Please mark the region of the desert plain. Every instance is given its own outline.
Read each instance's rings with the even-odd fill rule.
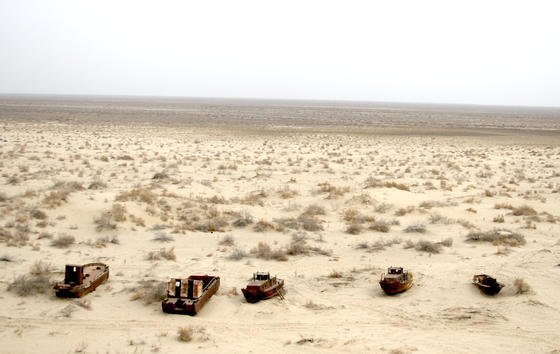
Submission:
[[[560,111],[552,109],[270,101],[186,100],[1,96],[0,101],[0,353],[123,353],[246,352],[503,353],[559,353],[560,345]],[[160,302],[167,278],[207,273],[221,277],[221,287],[196,317],[164,314]],[[55,298],[52,282],[63,280],[65,264],[101,262],[110,265],[110,279],[82,299]],[[286,295],[254,304],[247,303],[240,291],[255,271],[267,271],[285,280]],[[397,296],[386,296],[377,283],[388,266],[402,266],[415,275],[413,288]],[[473,274],[492,274],[505,286],[497,296],[486,296],[471,284]]]

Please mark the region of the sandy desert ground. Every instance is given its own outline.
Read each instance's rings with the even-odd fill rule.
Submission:
[[[336,124],[336,120],[313,126],[300,121],[267,120],[267,111],[253,110],[259,124],[227,125],[227,118],[179,124],[176,120],[153,120],[143,107],[144,120],[110,120],[113,110],[99,110],[99,120],[91,110],[43,111],[39,104],[5,102],[0,107],[2,133],[0,137],[0,351],[4,353],[111,353],[258,352],[495,353],[560,353],[560,148],[559,115],[553,113],[526,126],[527,120],[499,120],[488,111],[458,125],[452,113],[444,125],[429,127],[410,118],[392,126],[390,120],[381,124]],[[163,314],[159,300],[162,284],[168,277],[210,273],[221,277],[221,289],[196,317]],[[107,262],[111,270],[109,281],[82,299],[55,298],[51,282],[62,279],[65,263]],[[248,305],[240,291],[256,270],[269,271],[286,281],[286,296]],[[416,276],[411,290],[389,298],[377,285],[381,274],[391,265],[402,265]],[[494,274],[506,287],[495,297],[484,296],[469,282],[476,273]],[[476,122],[494,122],[490,128]],[[179,328],[188,335],[179,339]]]

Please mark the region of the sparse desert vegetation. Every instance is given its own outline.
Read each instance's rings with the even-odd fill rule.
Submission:
[[[0,101],[3,131],[0,143],[0,242],[4,248],[0,260],[0,280],[4,285],[5,321],[4,342],[11,346],[38,335],[43,342],[60,345],[61,351],[86,350],[79,340],[71,341],[64,321],[103,340],[87,342],[87,351],[177,352],[195,348],[205,351],[246,351],[250,342],[262,348],[280,343],[283,351],[296,352],[307,345],[311,350],[345,352],[389,352],[400,339],[402,352],[459,351],[468,344],[471,351],[498,351],[513,347],[522,351],[551,351],[556,334],[541,323],[557,323],[560,302],[550,295],[560,291],[554,277],[558,262],[560,223],[560,146],[554,131],[526,133],[498,128],[491,135],[471,127],[457,132],[450,127],[432,130],[419,126],[411,136],[410,129],[366,126],[377,118],[357,107],[345,113],[360,115],[364,125],[359,128],[334,125],[293,127],[261,119],[285,108],[277,107],[263,115],[260,107],[251,112],[252,123],[262,121],[262,130],[249,127],[192,126],[174,117],[164,124],[143,121],[148,113],[157,118],[160,112],[122,107],[122,118],[138,117],[134,124],[96,121],[89,112],[70,113],[73,108],[47,116],[50,121],[12,122]],[[222,287],[195,319],[169,316],[170,321],[191,321],[154,330],[162,316],[160,302],[166,291],[167,278],[210,273],[221,277]],[[99,261],[111,265],[111,279],[81,301],[54,298],[52,282],[64,279],[64,265]],[[267,271],[286,281],[286,299],[275,298],[254,306],[245,303],[240,290],[255,271]],[[379,293],[378,280],[387,267],[400,265],[414,273],[415,285],[406,293],[390,299]],[[507,286],[495,301],[483,298],[467,286],[474,272],[487,272]],[[451,327],[458,343],[417,342],[415,338],[439,338],[448,335]],[[231,323],[260,323],[256,337]],[[184,111],[169,109],[187,120],[196,118],[201,108]],[[477,341],[491,325],[493,342],[482,347]],[[328,119],[324,111],[301,107],[319,121]],[[226,119],[237,119],[243,107],[230,106]],[[523,327],[522,340],[511,336],[510,328]],[[380,337],[373,342],[367,333],[381,327]],[[412,322],[411,337],[397,337]],[[112,111],[114,102],[92,112]],[[103,327],[110,322],[120,327],[112,332]],[[428,119],[425,111],[413,119]],[[483,119],[475,114],[472,124]]]

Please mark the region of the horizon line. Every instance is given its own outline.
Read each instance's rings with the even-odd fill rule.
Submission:
[[[100,94],[96,93],[92,94],[72,93],[26,93],[0,92],[0,97],[5,97],[9,96],[18,97],[49,97],[54,98],[58,97],[105,98],[140,99],[142,98],[155,99],[165,99],[208,100],[217,101],[221,100],[240,101],[261,101],[284,102],[303,102],[326,103],[339,103],[347,105],[352,103],[377,105],[382,104],[398,105],[441,106],[463,106],[497,108],[516,108],[539,109],[560,109],[560,105],[533,105],[521,104],[517,105],[505,104],[487,104],[475,103],[455,102],[451,103],[447,102],[421,101],[385,101],[342,99],[293,98],[247,97],[243,97],[203,96],[160,95],[134,94]]]

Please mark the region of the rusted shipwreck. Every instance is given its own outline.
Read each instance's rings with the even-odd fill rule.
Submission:
[[[473,275],[472,283],[482,292],[488,295],[495,295],[500,292],[500,291],[505,285],[498,283],[496,279],[488,275],[484,274]]]
[[[413,274],[405,270],[401,267],[389,267],[386,274],[382,274],[379,284],[386,294],[391,295],[397,294],[405,291],[411,288],[413,284]]]
[[[258,272],[253,274],[253,277],[245,288],[241,289],[248,303],[255,303],[261,300],[268,299],[277,295],[283,298],[283,294],[284,280],[279,279],[275,276],[271,277],[269,272]]]
[[[65,277],[63,282],[59,282],[54,285],[54,288],[58,297],[64,297],[79,298],[93,291],[101,284],[107,280],[109,276],[109,266],[102,263],[89,263],[82,265],[66,265],[65,270]]]
[[[197,314],[208,301],[216,292],[219,288],[220,284],[220,278],[216,276],[204,275],[192,275],[187,278],[172,278],[168,281],[166,298],[162,302],[162,310],[167,313],[185,314],[193,316]]]

